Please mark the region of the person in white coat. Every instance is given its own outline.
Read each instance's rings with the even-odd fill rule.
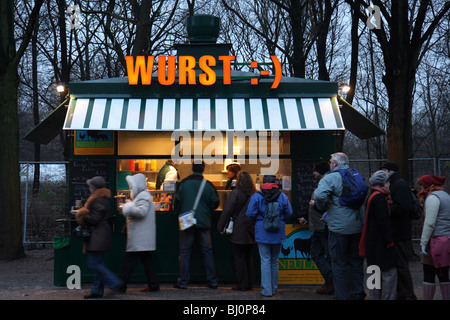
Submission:
[[[142,291],[159,291],[159,285],[157,281],[155,266],[152,261],[151,251],[156,251],[156,224],[155,211],[151,194],[146,187],[146,176],[140,173],[135,175],[126,177],[130,190],[130,195],[131,201],[129,200],[124,204],[119,207],[126,218],[127,240],[126,252],[124,262],[120,276],[124,284],[121,289],[121,293],[125,293],[131,275],[138,258],[143,265],[148,284],[147,288],[142,289]]]

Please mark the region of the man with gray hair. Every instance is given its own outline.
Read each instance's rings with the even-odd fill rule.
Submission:
[[[335,293],[335,298],[339,300],[358,299],[364,299],[365,295],[363,284],[364,275],[363,270],[363,260],[359,255],[359,244],[364,222],[364,212],[363,207],[355,208],[349,206],[341,205],[339,199],[342,194],[343,188],[343,180],[339,170],[345,170],[350,169],[348,162],[348,157],[343,153],[339,152],[331,155],[330,162],[330,171],[321,179],[317,188],[314,192],[315,202],[316,206],[322,210],[327,210],[327,221],[329,232],[329,250],[332,263],[333,281]],[[350,278],[351,286],[349,286],[347,270],[350,270]]]

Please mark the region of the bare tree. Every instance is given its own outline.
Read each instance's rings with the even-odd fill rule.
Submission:
[[[385,73],[382,79],[389,97],[389,119],[387,131],[387,158],[399,164],[401,174],[408,179],[408,159],[412,151],[411,126],[413,93],[416,73],[424,55],[428,49],[428,45],[433,36],[434,31],[441,21],[447,14],[450,8],[450,1],[437,1],[433,4],[431,0],[414,1],[396,0],[386,2],[378,0],[372,2],[378,6],[383,17],[381,26],[372,30],[381,48],[384,60]],[[365,0],[345,0],[352,8],[354,12],[364,24],[368,18],[364,11],[370,6]]]
[[[243,4],[233,1],[222,0],[222,3],[225,8],[239,18],[244,25],[251,30],[266,43],[268,51],[272,54],[275,49],[280,51],[286,58],[289,64],[289,72],[292,76],[305,78],[305,63],[309,53],[313,46],[314,42],[308,35],[306,13],[306,8],[308,5],[308,0],[283,1],[276,0],[264,1],[258,0]],[[281,41],[283,34],[290,36],[285,41]],[[279,29],[282,25],[283,29]],[[273,23],[276,21],[280,23]]]
[[[13,0],[0,1],[0,21],[2,21],[2,28],[0,28],[0,182],[0,194],[4,195],[4,199],[0,203],[0,259],[16,259],[24,256],[22,241],[22,220],[20,196],[19,165],[19,132],[17,102],[17,90],[19,84],[18,67],[20,60],[31,39],[32,34],[43,0],[36,0],[27,25],[26,31],[23,35],[21,44],[16,51],[16,40],[14,34],[14,27],[15,5]]]

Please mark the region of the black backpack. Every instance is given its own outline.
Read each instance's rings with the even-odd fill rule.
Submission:
[[[410,218],[415,220],[419,220],[421,218],[423,213],[422,208],[420,204],[420,202],[416,195],[412,190],[410,187],[411,202],[410,203]]]

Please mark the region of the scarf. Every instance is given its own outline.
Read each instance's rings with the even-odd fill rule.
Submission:
[[[368,215],[370,206],[370,203],[373,197],[378,194],[382,194],[386,197],[385,198],[388,208],[389,216],[390,214],[390,207],[393,202],[391,198],[389,189],[383,186],[381,186],[377,185],[372,187],[373,192],[368,199],[366,206],[365,217],[363,229],[359,245],[359,254],[362,258],[366,256],[366,240],[368,219]]]
[[[390,191],[387,187],[376,185],[377,186],[373,186],[372,189],[381,193],[386,196],[385,197],[385,198],[388,205],[389,213],[390,215],[390,206],[392,205],[393,201],[390,195]]]
[[[418,193],[419,199],[420,197],[420,202],[423,204],[428,196],[430,194],[435,191],[442,190],[446,190],[440,186],[436,186],[433,184],[427,188],[422,190]]]

